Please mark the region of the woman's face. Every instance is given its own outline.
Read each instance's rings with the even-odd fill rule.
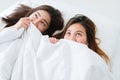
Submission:
[[[79,23],[74,23],[76,24],[72,24],[67,30],[64,36],[64,39],[72,40],[76,42],[86,44],[87,46],[87,36],[85,28]]]
[[[44,10],[39,10],[33,13],[29,16],[30,18],[30,19],[34,25],[38,28],[41,33],[42,31],[42,33],[48,29],[50,24],[51,20],[49,13]]]

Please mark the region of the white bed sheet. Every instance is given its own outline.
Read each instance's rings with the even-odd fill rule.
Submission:
[[[113,80],[113,77],[108,67],[101,57],[91,50],[85,45],[71,41],[62,39],[57,43],[55,44],[50,43],[49,40],[48,35],[44,36],[37,30],[35,26],[31,24],[28,30],[20,29],[21,30],[14,29],[14,31],[11,31],[9,30],[13,28],[5,29],[4,34],[0,35],[0,80]],[[7,34],[9,36],[12,34],[16,34],[17,35],[6,38]],[[5,35],[4,37],[2,36]]]

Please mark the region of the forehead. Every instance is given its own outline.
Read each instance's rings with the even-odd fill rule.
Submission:
[[[47,11],[43,10],[39,10],[35,11],[38,12],[42,18],[43,18],[49,22],[50,22],[51,18],[49,13]]]
[[[80,23],[76,23],[71,25],[70,25],[68,29],[66,30],[78,30],[85,31],[84,25],[83,27]]]

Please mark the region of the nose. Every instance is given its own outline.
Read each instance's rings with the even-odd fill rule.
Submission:
[[[73,35],[71,35],[69,39],[73,41],[76,41],[76,37]]]
[[[35,18],[31,21],[35,24],[36,24],[41,21],[41,18]]]

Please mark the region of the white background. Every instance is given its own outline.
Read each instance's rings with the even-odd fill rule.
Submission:
[[[93,19],[93,20],[96,24],[98,29],[98,35],[101,40],[101,44],[100,45],[102,49],[106,51],[109,56],[111,57],[112,61],[112,71],[115,77],[115,80],[120,80],[120,68],[119,70],[120,62],[120,50],[119,52],[120,46],[120,0],[52,0],[53,2],[57,1],[56,2],[57,5],[63,7],[60,9],[64,9],[69,11],[65,11],[62,13],[69,13],[69,15],[64,15],[71,17],[78,12],[84,13],[85,14],[89,17]],[[22,0],[0,0],[0,11],[1,13],[5,10],[9,8],[11,6],[22,1]],[[23,0],[25,1],[31,1],[31,5],[33,1],[34,3],[39,1],[40,4],[40,1],[49,1],[51,0]],[[62,3],[57,3],[58,1]],[[37,2],[36,4],[38,4]],[[72,16],[69,16],[70,15]]]

